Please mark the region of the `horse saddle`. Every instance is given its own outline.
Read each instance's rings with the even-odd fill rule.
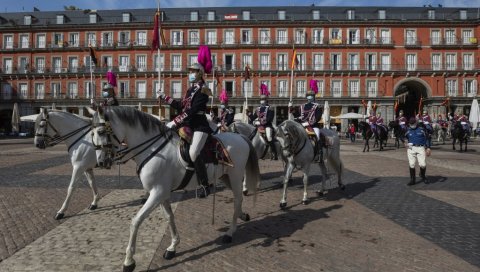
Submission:
[[[229,153],[220,140],[214,136],[209,135],[205,143],[203,148],[200,153],[205,163],[211,163],[216,164],[220,163],[229,166],[233,167],[233,162],[230,157]],[[193,167],[193,162],[190,157],[189,152],[193,137],[193,131],[188,127],[184,126],[179,129],[179,135],[181,139],[179,149],[180,147],[180,154],[183,160],[188,163],[189,167]]]
[[[305,129],[307,133],[307,135],[310,137],[314,137],[312,136],[316,137],[316,136],[315,132],[313,128],[309,126],[308,126],[306,127],[305,128]]]

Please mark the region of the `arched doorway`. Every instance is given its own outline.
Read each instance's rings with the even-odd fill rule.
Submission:
[[[424,100],[431,96],[431,90],[429,85],[424,81],[420,79],[416,78],[407,78],[402,80],[397,83],[394,90],[395,98],[399,102],[398,111],[403,110],[405,116],[408,118],[415,116],[419,111],[419,104],[421,97]],[[398,116],[398,112],[395,112],[395,115]],[[425,105],[425,102],[422,104]]]

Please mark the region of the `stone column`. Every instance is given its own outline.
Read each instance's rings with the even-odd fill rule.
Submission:
[[[348,119],[341,119],[341,129],[340,131],[342,136],[344,135],[348,128]],[[344,114],[348,113],[348,106],[342,106],[341,113],[341,115]]]
[[[84,107],[78,107],[79,115],[81,116],[85,116],[84,113]]]
[[[152,106],[147,106],[147,113],[152,114]]]

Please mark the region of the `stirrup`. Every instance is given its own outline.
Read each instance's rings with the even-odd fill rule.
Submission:
[[[210,186],[199,185],[201,186],[195,190],[196,199],[197,198],[206,198],[210,193]],[[200,190],[200,193],[197,192]]]

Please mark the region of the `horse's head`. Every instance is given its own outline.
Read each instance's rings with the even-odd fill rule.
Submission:
[[[48,146],[49,146],[52,140],[57,136],[58,136],[55,128],[52,127],[48,119],[49,117],[47,109],[41,108],[35,122],[35,135],[34,142],[36,147],[40,149],[44,149]]]
[[[389,128],[392,129],[398,126],[398,122],[397,120],[393,120],[389,122],[388,125]]]
[[[283,154],[287,157],[292,155],[296,152],[295,148],[300,144],[298,144],[302,139],[306,140],[308,136],[307,136],[303,127],[298,123],[294,121],[286,120],[276,128],[276,137],[282,147]]]
[[[97,107],[97,111],[90,108],[87,108],[92,116],[92,143],[95,148],[98,166],[102,168],[110,169],[113,162],[114,151],[113,146],[112,137],[113,139],[113,131],[110,123],[105,116],[105,112],[103,107]]]

